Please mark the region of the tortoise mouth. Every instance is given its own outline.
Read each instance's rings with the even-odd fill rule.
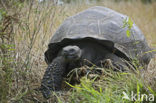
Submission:
[[[67,61],[75,61],[80,59],[81,58],[77,55],[66,55],[65,58]]]
[[[76,55],[68,55],[67,58],[70,59],[75,59],[79,57]]]

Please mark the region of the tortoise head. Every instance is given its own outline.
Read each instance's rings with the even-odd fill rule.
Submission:
[[[82,55],[82,51],[78,46],[74,45],[75,46],[71,45],[73,46],[70,45],[69,46],[65,46],[62,50],[61,55],[68,61],[75,61],[80,59]]]

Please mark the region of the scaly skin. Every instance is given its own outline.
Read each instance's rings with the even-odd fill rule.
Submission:
[[[59,56],[60,57],[55,58],[51,64],[50,64],[46,70],[41,83],[41,91],[44,97],[48,99],[50,97],[51,91],[57,91],[61,89],[61,87],[64,71],[65,73],[66,63],[63,57]]]

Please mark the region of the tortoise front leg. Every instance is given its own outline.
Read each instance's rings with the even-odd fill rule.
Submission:
[[[61,90],[61,86],[63,78],[63,75],[65,71],[66,64],[64,58],[60,56],[61,57],[56,57],[51,64],[49,64],[46,70],[41,83],[41,91],[43,95],[45,98],[49,98],[51,93],[51,91],[56,91]]]

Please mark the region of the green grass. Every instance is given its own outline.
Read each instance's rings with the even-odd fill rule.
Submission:
[[[34,5],[27,3],[22,4],[22,7],[18,10],[13,9],[8,11],[8,14],[12,16],[18,18],[12,22],[13,26],[12,37],[10,41],[5,41],[7,53],[5,53],[9,55],[3,55],[1,47],[0,50],[0,98],[0,102],[5,103],[9,102],[26,103],[32,103],[38,101],[42,102],[46,101],[47,102],[52,103],[57,101],[61,103],[96,103],[134,103],[134,102],[122,99],[123,95],[123,91],[130,96],[132,91],[139,94],[155,94],[156,90],[156,60],[153,59],[147,69],[144,70],[139,67],[136,72],[122,73],[115,72],[108,70],[103,69],[105,72],[96,79],[84,77],[80,80],[82,84],[72,85],[63,83],[68,89],[68,91],[62,91],[62,93],[55,93],[49,100],[45,100],[40,92],[33,90],[39,87],[45,70],[47,66],[44,60],[44,53],[47,48],[50,39],[52,35],[63,21],[68,17],[88,8],[96,5],[108,7],[124,14],[128,15],[139,27],[144,33],[149,45],[156,48],[156,18],[156,2],[146,5],[138,1],[134,2],[120,2],[116,3],[111,1],[105,0],[101,1],[101,3],[92,4],[88,5],[84,4],[68,4],[61,6],[56,6],[50,3],[41,5],[34,2]],[[18,13],[21,15],[11,15],[14,13]],[[0,47],[2,42],[0,38]],[[136,101],[136,103],[140,103],[142,102]],[[143,103],[151,103],[145,101]]]
[[[152,90],[151,89],[144,81],[142,77],[141,79],[141,75],[139,71],[135,71],[136,73],[129,72],[127,73],[116,72],[109,70],[104,70],[103,76],[102,74],[100,77],[100,79],[95,81],[96,76],[94,79],[90,79],[86,77],[81,78],[81,82],[79,85],[75,85],[75,86],[68,83],[67,84],[73,88],[72,91],[69,102],[76,103],[148,103],[153,103],[153,101],[151,98],[150,100],[148,99],[152,97],[144,97],[144,99],[140,100],[139,101],[139,97],[140,99],[142,94],[145,94],[149,96],[151,94],[153,94],[154,98],[156,97],[156,92]],[[129,100],[121,98],[123,97],[123,92],[125,92],[128,96],[131,99]],[[132,93],[132,92],[138,96],[138,97],[133,98],[137,101],[133,101],[131,97]],[[62,101],[64,101],[63,99]]]

